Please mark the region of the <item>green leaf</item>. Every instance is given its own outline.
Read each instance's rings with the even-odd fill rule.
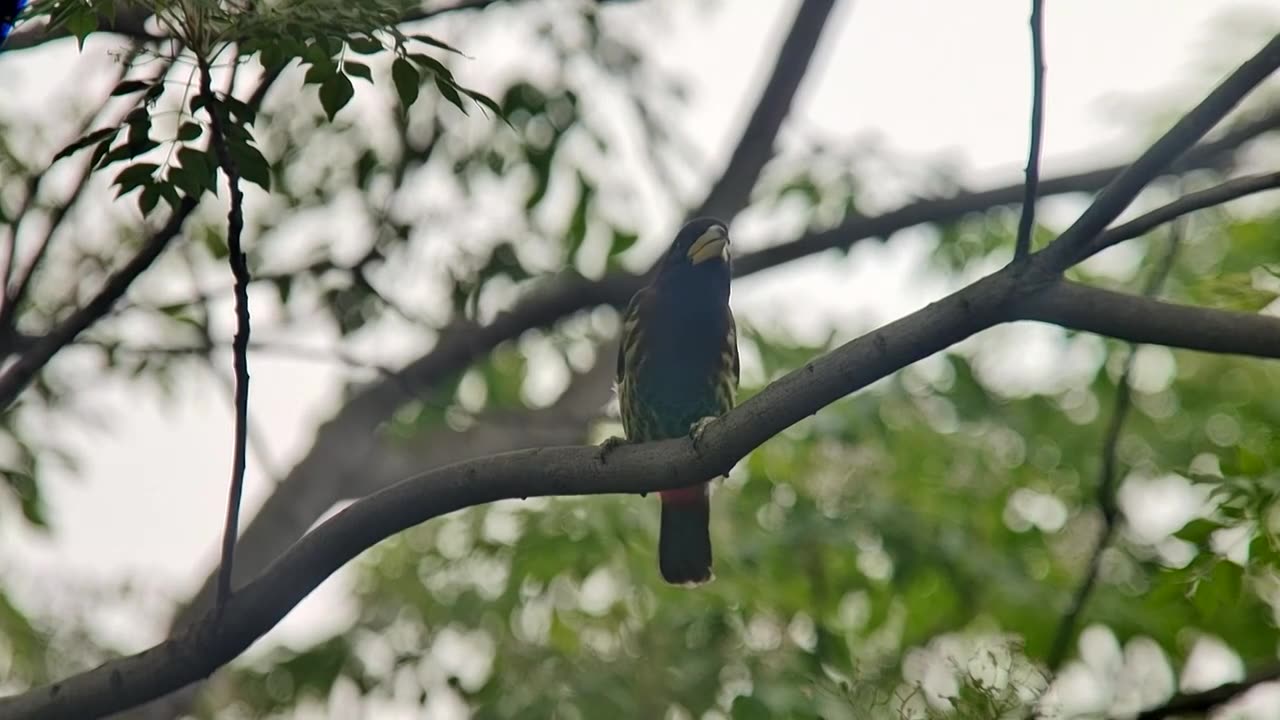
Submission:
[[[568,246],[567,256],[571,262],[585,242],[588,226],[587,218],[594,191],[582,173],[578,171],[579,198],[571,217],[567,233]]]
[[[731,709],[731,717],[735,720],[770,720],[775,717],[768,706],[760,700],[752,696],[739,696],[734,699]]]
[[[241,123],[252,124],[256,118],[257,111],[254,107],[234,97],[228,96],[221,100],[223,107],[237,120]]]
[[[151,86],[149,82],[137,80],[121,81],[111,92],[111,97],[118,97],[146,90]]]
[[[331,122],[336,115],[352,98],[354,91],[351,81],[345,74],[334,74],[325,80],[321,86],[319,92],[321,103]]]
[[[402,105],[406,110],[411,107],[418,97],[420,91],[421,77],[417,68],[403,57],[399,57],[392,63],[392,78],[397,90]]]
[[[205,152],[193,147],[185,147],[178,150],[176,157],[182,166],[170,172],[170,178],[190,196],[197,197],[207,190],[213,191],[216,187],[216,176],[217,164],[212,157]]]
[[[38,487],[33,476],[29,472],[7,469],[2,472],[6,482],[19,501],[23,515],[33,526],[44,528],[48,527],[44,511],[44,504]]]
[[[68,145],[58,152],[54,157],[52,161],[56,161],[69,156],[81,149],[93,144],[115,136],[118,132],[119,128],[112,127],[110,128],[103,128],[92,132],[82,137]]]
[[[265,191],[271,191],[271,171],[269,163],[259,150],[247,142],[230,142],[229,147],[229,152],[242,179],[257,185]]]
[[[635,233],[625,232],[615,228],[613,231],[613,237],[608,256],[613,257],[625,252],[635,245],[638,240],[639,235]]]
[[[451,82],[441,77],[437,76],[435,82],[436,86],[439,91],[449,102],[455,106],[465,115],[469,114],[457,89]]]
[[[115,178],[113,185],[119,186],[116,197],[121,196],[140,186],[150,183],[159,166],[154,163],[138,163],[124,168]]]
[[[463,57],[469,57],[464,53],[452,46],[442,41],[428,35],[422,34],[416,34],[411,36],[412,38],[428,45],[442,49],[459,55]]]
[[[150,184],[145,186],[139,196],[138,203],[139,209],[144,217],[148,216],[155,208],[161,198],[161,192],[157,184]]]
[[[373,82],[372,74],[370,69],[366,64],[355,61],[348,60],[343,63],[343,70],[350,76],[359,77],[371,83]]]
[[[337,67],[326,58],[324,61],[311,64],[304,78],[304,84],[313,84],[322,85],[337,74]]]
[[[439,78],[443,78],[449,81],[453,81],[453,74],[443,63],[431,56],[421,53],[410,53],[408,57],[427,71],[431,72]]]
[[[1176,537],[1202,548],[1208,547],[1209,537],[1216,531],[1222,528],[1221,524],[1207,519],[1201,518],[1187,523],[1182,529],[1175,533]]]
[[[195,122],[185,122],[179,127],[176,138],[180,142],[188,142],[193,141],[199,138],[203,131],[203,126]]]
[[[464,89],[464,93],[473,100],[491,112],[510,126],[510,124],[503,113],[500,105],[490,97],[484,94],[474,90]]]
[[[98,28],[98,17],[94,9],[86,5],[82,10],[74,13],[67,18],[66,25],[68,30],[77,40],[79,50],[83,53],[85,38]]]
[[[206,226],[202,235],[202,240],[205,246],[215,260],[224,260],[229,254],[229,249],[225,239],[219,231],[217,227],[211,226]]]
[[[381,52],[385,49],[381,42],[372,37],[354,37],[348,39],[347,43],[353,52],[363,55],[372,55]]]

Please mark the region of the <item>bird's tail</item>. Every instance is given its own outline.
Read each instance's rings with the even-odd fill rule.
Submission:
[[[712,552],[709,531],[709,501],[707,484],[691,488],[661,492],[661,520],[659,544],[659,566],[663,578],[671,584],[696,585],[712,580]]]

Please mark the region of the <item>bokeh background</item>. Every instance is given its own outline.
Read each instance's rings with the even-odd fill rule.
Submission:
[[[1119,343],[1026,322],[989,331],[834,405],[764,445],[717,487],[713,520],[717,581],[695,592],[664,587],[656,573],[656,501],[620,496],[501,503],[440,519],[387,540],[335,575],[247,654],[193,693],[135,716],[444,718],[1017,717],[1047,689],[1049,649],[1098,538],[1097,482],[1104,429],[1127,350]],[[432,388],[398,383],[394,369],[432,350],[450,322],[485,322],[569,269],[591,278],[646,268],[721,177],[800,6],[799,2],[511,0],[406,25],[463,51],[436,55],[462,83],[499,101],[512,124],[454,107],[429,82],[404,116],[384,57],[361,57],[374,74],[332,122],[296,67],[273,82],[252,130],[272,169],[272,192],[248,189],[253,339],[245,574],[342,504],[414,472],[464,457],[537,444],[595,441],[616,432],[610,389],[618,314],[605,305],[524,333]],[[7,485],[0,486],[0,690],[13,692],[159,641],[215,568],[230,469],[232,296],[225,261],[224,194],[202,205],[183,237],[112,314],[59,357],[2,423]],[[1280,373],[1273,363],[1143,347],[1135,356],[1135,406],[1119,442],[1121,524],[1056,680],[1041,701],[1046,718],[1120,717],[1183,691],[1215,686],[1277,659],[1275,531]],[[959,192],[1018,184],[1025,159],[1031,82],[1027,3],[861,0],[836,3],[765,170],[729,220],[738,253]],[[1045,178],[1124,163],[1280,27],[1280,9],[1266,2],[1078,1],[1048,4]],[[18,325],[34,333],[88,293],[139,238],[143,222],[131,195],[116,201],[108,173],[76,190],[82,167],[62,160],[28,204],[26,184],[106,101],[105,118],[128,109],[127,98],[106,99],[123,70],[125,38],[106,33],[13,47],[0,57],[0,235],[26,259],[46,232],[52,241]],[[934,300],[1011,258],[1017,208],[998,207],[804,257],[734,283],[746,395],[826,349]],[[1187,221],[1164,296],[1205,305],[1269,312],[1278,290],[1280,204],[1266,194]],[[1133,289],[1158,265],[1169,239],[1165,230],[1097,256],[1071,274],[1096,285]],[[1280,140],[1264,131],[1209,169],[1154,185],[1138,210],[1238,170],[1274,168]],[[351,419],[346,402],[370,382],[400,389],[394,413]],[[1040,242],[1065,226],[1089,199],[1081,193],[1048,197],[1040,205]],[[1280,711],[1280,688],[1261,685],[1219,716],[1264,719]],[[173,128],[193,66],[179,58],[153,114]],[[246,98],[262,74],[253,56],[236,67],[226,54],[216,76]],[[1274,78],[1227,123],[1280,115]],[[140,78],[164,68],[163,54],[142,54],[126,72]]]

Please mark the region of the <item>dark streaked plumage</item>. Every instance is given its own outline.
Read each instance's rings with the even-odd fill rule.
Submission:
[[[679,232],[650,283],[634,295],[626,313],[617,370],[622,421],[629,440],[643,441],[682,437],[701,419],[720,415],[733,407],[739,372],[735,322],[728,304],[731,276],[726,225],[718,220],[701,218],[687,223]],[[711,579],[708,486],[661,493],[662,517],[659,550],[660,571],[669,583],[696,584]]]

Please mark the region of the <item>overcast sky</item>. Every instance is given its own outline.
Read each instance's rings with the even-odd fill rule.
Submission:
[[[909,163],[947,157],[974,186],[1015,182],[1025,159],[1030,78],[1026,1],[862,0],[843,3],[833,18],[786,131],[787,137],[814,135],[851,142],[874,138]],[[82,467],[79,476],[50,475],[42,479],[56,531],[46,538],[6,523],[0,526],[0,567],[26,575],[98,583],[134,577],[177,598],[186,596],[212,567],[221,530],[230,456],[232,419],[225,390],[214,381],[182,388],[175,401],[144,388],[102,382],[85,401],[112,418],[104,431],[68,430]],[[1151,131],[1150,110],[1184,109],[1199,100],[1224,71],[1258,50],[1264,31],[1280,25],[1277,3],[1215,0],[1072,0],[1050,3],[1046,14],[1048,63],[1044,174],[1048,175],[1130,157]],[[693,106],[684,130],[716,165],[736,138],[796,3],[725,0],[697,10],[668,0],[677,20],[674,33],[658,38],[664,63],[688,73]],[[736,312],[760,323],[780,322],[779,303],[811,302],[823,320],[862,325],[882,322],[917,307],[942,290],[915,287],[908,272],[928,250],[928,235],[923,233],[887,248],[870,246],[837,263],[824,256],[738,283],[734,298]],[[308,448],[314,428],[334,410],[341,368],[260,356],[253,358],[252,406],[258,432],[268,440],[273,471],[283,471]],[[326,585],[268,637],[273,641],[312,636],[349,620],[340,577]],[[168,614],[140,607],[113,615],[103,631],[123,649],[138,649],[162,637]],[[0,57],[0,77],[12,70],[30,79],[57,76],[75,55],[74,41]],[[268,472],[255,460],[248,475],[244,515],[251,514],[269,492]],[[484,92],[485,55],[501,51],[471,44],[468,80]],[[1221,20],[1247,11],[1253,22],[1237,26],[1235,42],[1222,42]],[[17,85],[32,96],[4,100],[38,102],[41,82]],[[447,31],[480,19],[471,14],[437,25]],[[821,290],[836,283],[843,289],[837,298]],[[615,11],[643,12],[642,2]],[[43,592],[33,586],[26,593],[32,601]]]

